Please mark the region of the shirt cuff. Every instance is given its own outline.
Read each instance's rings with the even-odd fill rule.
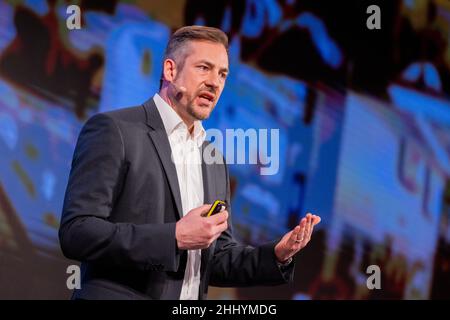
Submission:
[[[276,262],[278,267],[280,268],[284,268],[288,267],[291,263],[293,259],[291,256],[286,262],[282,263],[281,263],[277,261]]]

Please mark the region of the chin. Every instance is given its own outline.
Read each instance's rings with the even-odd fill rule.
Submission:
[[[193,110],[192,115],[198,120],[203,120],[208,119],[212,110],[212,109],[206,107],[202,107],[198,106]]]
[[[209,118],[210,113],[209,112],[205,114],[203,113],[199,114],[198,112],[196,115],[196,119],[199,120],[205,120]]]

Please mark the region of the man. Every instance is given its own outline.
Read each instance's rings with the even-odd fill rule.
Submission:
[[[65,198],[59,235],[62,251],[68,257],[82,262],[82,288],[74,291],[74,299],[206,299],[208,285],[224,286],[274,285],[292,281],[294,265],[291,258],[309,242],[314,225],[320,221],[319,217],[309,214],[291,231],[282,237],[281,241],[261,245],[255,248],[237,243],[233,235],[229,208],[210,217],[203,216],[216,198],[230,203],[229,171],[224,163],[208,164],[200,158],[207,144],[201,121],[209,116],[216,104],[224,87],[228,71],[227,37],[221,30],[207,27],[191,26],[179,29],[171,37],[165,54],[160,92],[141,106],[133,107],[96,115],[87,121],[80,134],[75,151]]]

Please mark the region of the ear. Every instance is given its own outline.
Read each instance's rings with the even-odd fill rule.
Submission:
[[[167,58],[169,59],[165,59],[163,65],[163,72],[164,80],[171,82],[176,78],[176,74],[177,72],[176,68],[176,64],[174,60]]]

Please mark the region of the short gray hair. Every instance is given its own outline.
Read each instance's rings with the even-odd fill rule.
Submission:
[[[193,41],[208,41],[221,44],[223,45],[228,53],[228,36],[221,30],[213,27],[201,26],[197,26],[185,26],[175,31],[171,36],[165,50],[163,61],[170,59],[174,60],[178,65],[179,71],[183,68],[185,60],[186,54],[183,50],[188,42]],[[163,75],[161,75],[160,88],[162,87]]]

